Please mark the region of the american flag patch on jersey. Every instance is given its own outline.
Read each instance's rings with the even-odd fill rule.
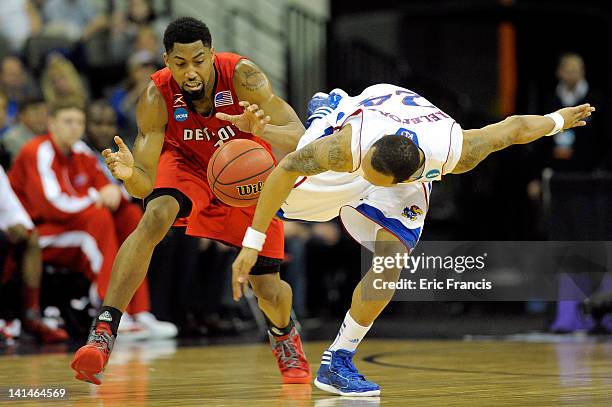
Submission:
[[[231,93],[231,91],[221,91],[216,94],[214,98],[214,103],[215,107],[225,106],[234,104],[233,103],[233,99]]]

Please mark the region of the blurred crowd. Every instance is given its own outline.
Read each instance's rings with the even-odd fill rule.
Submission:
[[[137,225],[143,210],[111,176],[102,159],[101,151],[114,145],[112,136],[121,135],[130,145],[137,133],[134,104],[150,80],[150,75],[162,66],[162,36],[169,14],[167,3],[145,0],[103,1],[77,0],[5,0],[0,6],[0,194],[0,343],[16,337],[33,337],[45,343],[62,342],[85,335],[94,310],[100,305],[108,285],[112,264],[119,246]],[[253,328],[256,320],[249,305],[232,303],[229,285],[230,265],[237,250],[212,241],[186,236],[182,229],[173,229],[158,247],[151,263],[149,275],[130,303],[120,327],[121,337],[138,340],[186,335],[196,336],[233,333]],[[344,251],[345,259],[356,246],[342,235],[338,223],[314,225],[287,224],[287,250],[283,273],[294,289],[295,312],[299,316],[343,308],[351,294],[340,288],[345,284],[350,268],[358,269],[358,263],[329,259],[330,250]],[[327,297],[307,301],[307,291],[325,293]],[[307,285],[304,269],[311,269],[314,277]]]

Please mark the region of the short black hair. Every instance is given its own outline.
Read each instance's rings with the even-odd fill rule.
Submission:
[[[43,96],[39,94],[34,94],[36,95],[30,96],[19,102],[18,103],[18,112],[22,112],[35,105],[44,104],[46,103],[46,101],[43,97]]]
[[[181,17],[171,22],[167,27],[165,31],[163,41],[166,52],[170,53],[173,49],[175,43],[188,44],[201,40],[205,47],[210,48],[212,41],[209,29],[206,24],[199,20],[191,17]]]
[[[382,174],[395,177],[393,183],[399,183],[409,179],[419,168],[420,160],[419,147],[410,139],[400,135],[393,134],[383,136],[372,145],[375,149],[372,155],[371,164],[374,169]]]

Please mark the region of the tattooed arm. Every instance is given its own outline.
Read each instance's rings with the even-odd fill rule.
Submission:
[[[294,110],[281,98],[274,94],[269,80],[257,65],[247,59],[243,59],[236,65],[233,78],[234,89],[240,101],[247,101],[252,105],[256,105],[271,118],[270,123],[265,126],[262,134],[256,134],[283,152],[289,152],[294,151],[300,138],[304,134],[305,129]]]
[[[267,179],[258,201],[252,224],[252,228],[264,233],[278,210],[289,195],[296,181],[299,176],[312,176],[329,170],[337,172],[347,172],[352,170],[351,140],[351,125],[346,125],[335,134],[316,140],[300,149],[287,155],[274,170]]]
[[[339,172],[347,172],[352,170],[351,137],[351,125],[346,125],[336,133],[326,137],[318,139],[298,150],[287,155],[273,171],[267,179],[258,201],[251,228],[264,234],[270,223],[278,210],[289,195],[298,177],[315,175],[329,170]],[[249,274],[258,257],[258,250],[244,246],[232,265],[232,284],[233,296],[236,301],[242,296],[243,286],[246,282]]]
[[[516,144],[526,144],[534,141],[551,132],[555,126],[554,121],[549,117],[533,115],[524,115],[522,116],[511,116],[500,122],[478,129],[464,131],[461,156],[452,173],[457,174],[466,172],[474,168],[490,154]],[[579,106],[564,108],[557,111],[564,119],[564,125],[563,130],[586,125],[585,119],[596,109],[588,104],[584,104]]]

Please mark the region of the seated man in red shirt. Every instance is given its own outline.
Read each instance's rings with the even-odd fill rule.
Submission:
[[[44,343],[62,342],[68,339],[68,334],[64,329],[46,324],[41,317],[40,302],[40,287],[42,272],[41,252],[38,242],[38,235],[31,220],[10,186],[9,180],[1,166],[0,169],[0,227],[0,246],[3,246],[3,236],[8,246],[8,254],[4,265],[0,265],[0,269],[3,273],[0,284],[9,280],[18,263],[22,274],[24,307],[23,314],[23,325],[24,329],[38,338]],[[2,336],[2,330],[0,326],[0,339]]]
[[[96,302],[106,294],[112,267],[119,245],[134,229],[143,215],[140,208],[123,197],[119,186],[110,182],[102,171],[93,152],[81,139],[85,130],[85,110],[77,101],[63,100],[51,106],[51,116],[49,122],[49,134],[38,137],[24,145],[10,170],[9,176],[13,188],[37,228],[44,262],[84,272],[92,282],[92,299]],[[132,299],[130,310],[132,314],[147,312],[150,308],[147,284],[143,283]],[[176,336],[176,328],[171,324],[154,320],[153,324],[161,326],[162,336]]]

